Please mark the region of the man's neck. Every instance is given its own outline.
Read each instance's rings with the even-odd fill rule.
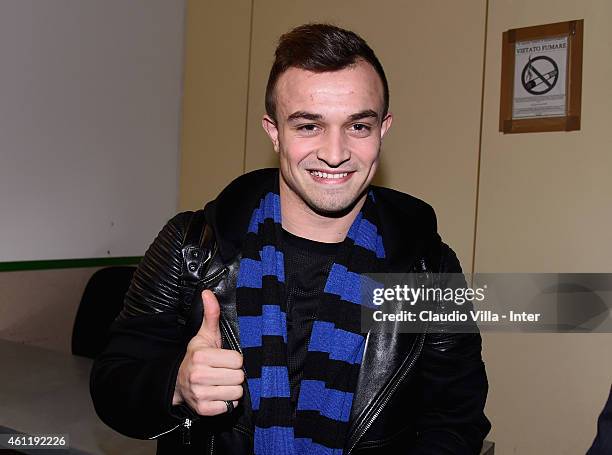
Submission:
[[[280,188],[280,195],[282,226],[285,230],[296,236],[316,241],[327,243],[335,243],[343,241],[347,234],[350,227],[364,204],[366,195],[365,195],[353,206],[351,210],[344,215],[337,217],[326,216],[315,212],[294,193],[292,192],[281,183]]]

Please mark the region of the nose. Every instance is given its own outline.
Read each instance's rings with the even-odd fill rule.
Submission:
[[[325,135],[325,139],[321,146],[317,151],[317,158],[325,163],[331,168],[336,168],[338,167],[350,159],[351,155],[347,141],[341,131],[335,130],[331,130]]]

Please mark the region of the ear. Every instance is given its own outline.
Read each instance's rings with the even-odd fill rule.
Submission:
[[[278,129],[275,121],[268,115],[264,115],[262,119],[262,125],[267,134],[271,140],[274,148],[275,152],[279,152]]]
[[[392,125],[393,117],[392,113],[388,112],[382,122],[381,131],[381,141],[391,126]]]

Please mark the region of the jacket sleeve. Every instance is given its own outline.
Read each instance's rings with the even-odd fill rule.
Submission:
[[[167,223],[147,251],[135,273],[125,298],[123,310],[111,326],[107,347],[94,362],[90,378],[90,390],[95,409],[101,420],[120,433],[134,438],[147,439],[155,437],[176,427],[183,417],[177,411],[179,407],[172,406],[172,398],[179,366],[185,354],[186,342],[177,320],[177,310],[180,297],[179,284],[182,262],[182,245],[187,223],[192,218],[189,211],[176,216]]]
[[[612,387],[609,396],[604,408],[597,421],[597,433],[594,441],[587,453],[587,455],[600,455],[612,453]]]
[[[444,455],[476,454],[480,453],[483,441],[491,426],[484,413],[484,408],[488,390],[488,384],[484,365],[481,355],[481,338],[475,323],[465,327],[464,333],[454,333],[443,325],[431,326],[424,342],[419,371],[423,392],[422,398],[423,410],[417,422],[418,436],[416,444],[409,453],[415,455],[423,455],[427,454]],[[442,257],[440,266],[441,288],[465,288],[466,284],[459,262],[454,252],[447,246],[442,243]],[[451,311],[458,307],[452,302],[445,308],[441,308],[442,312]],[[471,303],[462,305],[462,311],[467,312],[472,309]]]

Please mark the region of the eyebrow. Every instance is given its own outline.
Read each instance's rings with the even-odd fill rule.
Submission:
[[[293,121],[303,119],[303,120],[318,121],[322,120],[323,116],[321,114],[317,114],[304,111],[297,111],[287,116],[287,121]],[[378,119],[378,115],[374,110],[369,109],[350,115],[349,117],[349,121],[355,121],[360,119],[369,118],[373,118]]]
[[[288,116],[287,120],[290,121],[298,120],[299,119],[303,119],[313,121],[318,121],[322,119],[322,115],[318,114],[311,113],[304,111],[296,111]]]
[[[368,109],[363,111],[353,114],[349,116],[349,121],[353,121],[366,118],[373,118],[378,119],[378,115],[375,111]]]

